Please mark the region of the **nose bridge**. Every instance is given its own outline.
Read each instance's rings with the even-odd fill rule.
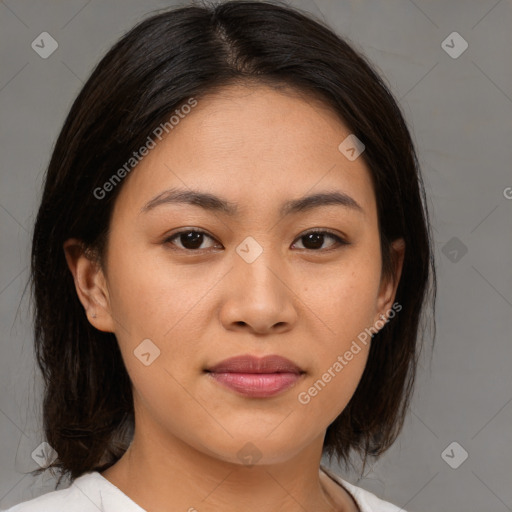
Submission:
[[[281,326],[293,323],[297,316],[294,305],[292,292],[289,285],[286,285],[285,264],[278,249],[270,247],[267,236],[267,242],[264,246],[251,237],[247,237],[236,249],[236,254],[233,255],[233,268],[228,286],[226,300],[223,306],[222,318],[226,324],[233,325],[247,324],[255,330],[262,332],[278,324]]]
[[[254,238],[249,236],[237,247],[234,259],[234,263],[237,275],[244,284],[244,292],[254,295],[253,299],[257,299],[261,294],[265,296],[276,298],[283,293],[283,286],[281,274],[284,272],[284,263],[280,257],[277,249],[272,247],[268,236],[265,242],[260,243]],[[260,241],[263,237],[259,237]]]

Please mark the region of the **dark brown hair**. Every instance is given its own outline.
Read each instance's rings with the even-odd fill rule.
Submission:
[[[215,5],[204,4],[168,10],[152,16],[138,24],[117,42],[99,63],[74,102],[57,141],[48,167],[33,236],[31,278],[35,310],[35,353],[44,381],[43,421],[46,439],[59,455],[51,467],[73,479],[90,470],[102,471],[117,462],[127,448],[133,435],[134,417],[131,384],[114,334],[97,331],[89,322],[79,300],[63,253],[63,241],[76,236],[102,260],[113,206],[122,182],[100,201],[92,192],[103,185],[174,111],[191,97],[197,98],[231,84],[264,84],[276,87],[287,87],[320,98],[365,145],[363,157],[370,170],[376,195],[384,275],[391,275],[390,242],[403,236],[406,246],[403,268],[395,299],[403,309],[375,335],[364,374],[349,404],[327,429],[323,452],[347,463],[353,452],[363,457],[379,455],[391,445],[401,429],[411,395],[421,341],[420,326],[430,289],[435,309],[436,280],[427,204],[415,149],[402,114],[391,93],[367,60],[324,24],[299,11],[277,2],[234,1]]]

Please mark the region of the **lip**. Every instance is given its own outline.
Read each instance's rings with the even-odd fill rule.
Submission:
[[[215,373],[235,373],[258,374],[283,373],[294,373],[299,374],[303,372],[301,368],[287,358],[277,355],[269,355],[262,357],[258,357],[247,354],[248,355],[237,356],[224,360],[217,364],[207,369],[207,371]]]
[[[220,384],[244,396],[255,398],[264,398],[274,396],[283,392],[296,384],[305,372],[297,365],[288,359],[277,355],[270,355],[261,358],[249,355],[243,355],[227,359],[205,370],[211,378]]]

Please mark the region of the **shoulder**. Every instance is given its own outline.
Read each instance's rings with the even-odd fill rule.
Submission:
[[[322,468],[330,477],[334,479],[351,494],[361,510],[361,512],[406,512],[404,509],[381,499],[374,494],[345,480],[338,475],[324,468]]]
[[[361,512],[406,512],[405,510],[389,502],[383,500],[379,498],[374,494],[362,488],[356,486],[345,481],[343,481],[343,485],[349,490],[355,498],[361,508]]]
[[[100,492],[101,480],[97,478],[97,473],[86,473],[78,478],[66,489],[56,490],[42,495],[14,506],[1,512],[95,512],[101,509],[101,496]]]

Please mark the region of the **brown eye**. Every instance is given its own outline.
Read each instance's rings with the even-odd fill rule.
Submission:
[[[213,238],[206,233],[202,231],[189,229],[178,232],[173,235],[165,240],[165,243],[170,243],[174,245],[177,245],[178,249],[188,250],[193,251],[204,249],[208,249],[210,247],[201,247],[205,241],[205,239],[213,240]],[[180,245],[176,244],[175,241],[177,241]]]
[[[215,244],[207,246],[203,246],[208,240],[215,241],[215,239],[203,231],[194,229],[187,229],[176,233],[164,240],[164,243],[173,245],[178,250],[197,252],[203,250],[212,248]],[[328,251],[338,246],[345,245],[350,245],[347,241],[335,234],[328,231],[315,230],[299,236],[298,240],[302,241],[303,246],[297,248],[319,252]],[[332,241],[328,247],[324,247],[327,238]]]
[[[348,242],[333,233],[326,231],[312,231],[301,236],[299,239],[303,241],[303,247],[298,249],[303,249],[317,251],[322,248],[326,238],[330,239],[335,241],[335,243],[330,245],[326,250],[332,249],[335,245],[348,245]]]

